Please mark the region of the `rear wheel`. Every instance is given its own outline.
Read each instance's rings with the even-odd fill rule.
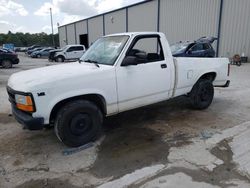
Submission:
[[[66,104],[58,113],[56,118],[54,130],[57,136],[65,145],[72,147],[77,147],[85,144],[91,141],[95,140],[100,133],[103,119],[103,116],[99,108],[93,103],[89,101],[83,100],[79,100]]]
[[[191,103],[193,108],[202,110],[208,108],[212,102],[214,95],[214,88],[212,82],[208,80],[199,80],[194,86],[190,94]]]
[[[11,68],[12,66],[12,62],[9,60],[3,60],[2,63],[2,67],[8,69],[6,68]]]

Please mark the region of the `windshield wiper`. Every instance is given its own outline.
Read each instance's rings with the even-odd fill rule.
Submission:
[[[88,60],[84,60],[84,62],[92,63],[97,67],[99,68],[100,66],[99,67],[98,62],[93,60],[87,59]],[[83,62],[83,60],[80,61]]]

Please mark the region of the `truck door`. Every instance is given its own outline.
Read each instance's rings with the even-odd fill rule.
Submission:
[[[170,67],[168,67],[168,61],[164,54],[162,46],[159,35],[146,35],[142,36],[140,35],[134,39],[134,40],[126,53],[126,56],[120,66],[117,67],[117,80],[118,98],[118,102],[119,112],[123,111],[146,105],[161,101],[168,99],[168,95],[170,90],[171,78],[170,71]]]
[[[68,48],[66,52],[66,59],[74,59],[75,57],[75,48],[76,47],[72,46]]]

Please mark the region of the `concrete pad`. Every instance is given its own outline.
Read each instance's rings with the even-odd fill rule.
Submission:
[[[202,182],[196,182],[191,179],[193,178],[183,173],[176,173],[176,174],[164,176],[158,178],[148,182],[140,187],[141,188],[165,188],[169,187],[188,188],[209,188],[218,188],[220,187],[216,186]]]
[[[232,142],[229,143],[233,153],[233,161],[237,164],[239,172],[243,175],[248,177],[249,179],[250,177],[250,137],[250,129],[248,129],[233,138]]]
[[[128,174],[118,179],[104,184],[98,187],[99,188],[123,188],[135,183],[138,181],[141,181],[151,177],[155,175],[161,171],[165,168],[165,165],[159,164],[161,165],[150,166],[152,167],[146,167],[142,169],[137,170],[134,172],[130,174]]]
[[[223,161],[219,159],[215,156],[210,153],[209,148],[210,150],[210,145],[207,145],[204,141],[198,140],[197,140],[193,142],[195,143],[182,147],[174,147],[170,149],[170,153],[168,157],[168,159],[171,163],[175,163],[179,161],[185,161],[192,164],[196,166],[198,166],[206,170],[211,171],[217,166],[223,164]]]

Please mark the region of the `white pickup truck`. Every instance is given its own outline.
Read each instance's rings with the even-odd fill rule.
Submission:
[[[229,87],[229,62],[227,58],[173,58],[170,49],[168,42],[164,34],[156,32],[140,32],[136,33],[127,33],[111,35],[100,38],[88,49],[78,62],[30,70],[14,74],[9,78],[7,89],[12,107],[13,114],[18,122],[19,122],[26,128],[32,130],[37,130],[49,125],[54,125],[55,132],[58,138],[66,145],[76,147],[84,144],[94,139],[101,129],[104,117],[155,103],[179,96],[184,95],[188,96],[193,107],[197,109],[205,109],[211,104],[214,94],[214,86],[223,87]]]
[[[59,51],[55,52],[53,59],[54,60],[57,62],[64,62],[66,60],[76,60],[80,58],[84,54],[86,50],[84,45],[69,45],[65,46],[62,50],[57,50]]]

